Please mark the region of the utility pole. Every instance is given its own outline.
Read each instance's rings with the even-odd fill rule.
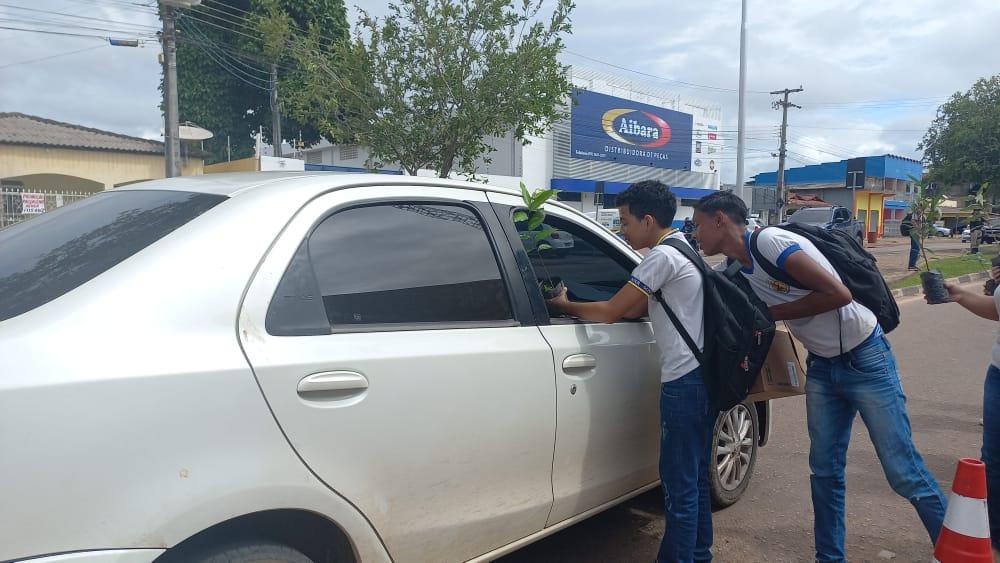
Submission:
[[[278,157],[282,157],[282,137],[278,99],[277,64],[271,63],[270,86],[270,106],[272,114],[272,134],[273,156]]]
[[[164,121],[165,177],[169,178],[181,175],[180,141],[179,136],[176,49],[176,31],[175,8],[188,8],[200,4],[200,0],[159,0],[160,16],[163,26],[161,37],[163,53],[163,62],[164,84],[163,92],[164,100]]]
[[[745,141],[745,101],[746,79],[746,28],[747,0],[742,0],[740,43],[740,59],[738,105],[737,148],[737,174],[735,183],[740,197],[744,200],[749,209],[752,204],[752,195],[749,199],[744,192],[744,163]]]
[[[772,105],[774,109],[781,108],[783,113],[780,135],[779,162],[777,176],[777,194],[780,206],[779,211],[779,219],[784,217],[784,210],[787,205],[788,198],[784,179],[786,156],[787,132],[787,124],[788,108],[792,107],[800,109],[802,107],[789,102],[789,94],[802,92],[804,88],[800,87],[796,89],[787,89],[769,92],[773,95],[783,95],[783,100],[774,101]]]

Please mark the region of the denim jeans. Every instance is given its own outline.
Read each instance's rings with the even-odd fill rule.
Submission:
[[[660,401],[661,417],[661,444],[659,468],[665,500],[666,529],[657,558],[657,563],[686,563],[712,560],[711,548],[713,540],[711,505],[708,477],[712,446],[712,435],[717,414],[711,411],[706,391],[699,368],[676,380],[662,384]]]
[[[981,456],[986,465],[990,535],[995,548],[1000,549],[1000,369],[992,365],[988,369],[984,386],[983,409],[983,442]]]
[[[814,528],[817,561],[845,561],[845,467],[852,426],[856,413],[861,414],[889,484],[895,492],[908,500],[915,508],[932,542],[936,542],[946,511],[946,499],[915,447],[895,359],[888,341],[879,330],[859,346],[839,357],[830,359],[809,355],[806,391],[810,450],[811,488],[815,519]]]
[[[916,268],[920,250],[918,238],[914,236],[910,236],[910,246],[908,268]]]

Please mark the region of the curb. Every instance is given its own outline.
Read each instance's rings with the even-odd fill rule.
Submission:
[[[990,276],[988,272],[978,272],[964,275],[946,280],[946,282],[953,283],[968,283],[986,279]],[[923,291],[920,285],[891,290],[894,298],[899,298],[918,295]]]

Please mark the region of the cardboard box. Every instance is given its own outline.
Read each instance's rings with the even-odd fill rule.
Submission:
[[[800,395],[805,394],[806,374],[804,367],[805,351],[802,347],[783,326],[777,326],[775,336],[759,378],[750,390],[747,401],[760,401]]]

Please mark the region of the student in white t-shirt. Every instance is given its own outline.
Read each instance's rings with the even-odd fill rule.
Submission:
[[[710,494],[708,481],[712,442],[711,438],[717,414],[711,409],[698,362],[653,295],[658,290],[698,346],[704,347],[702,278],[697,268],[675,248],[660,245],[667,237],[685,241],[684,235],[672,227],[677,207],[676,197],[659,181],[645,181],[634,184],[617,196],[616,202],[621,215],[621,232],[632,247],[651,249],[633,272],[630,282],[607,302],[572,302],[565,293],[549,302],[550,306],[575,317],[609,323],[649,315],[661,357],[660,366],[661,449],[659,467],[665,495],[666,530],[657,558],[658,563],[684,563],[711,560],[712,530]]]
[[[750,249],[751,233],[747,232],[747,209],[743,201],[729,190],[707,196],[695,205],[694,220],[702,250],[709,255],[722,254],[742,264],[741,271],[759,297],[767,304],[774,319],[784,321],[789,330],[809,351],[806,393],[810,450],[811,488],[815,519],[816,561],[845,561],[845,469],[852,424],[860,412],[892,489],[913,504],[933,544],[940,531],[946,511],[946,498],[923,461],[912,440],[911,429],[894,355],[873,313],[855,300],[829,261],[805,238],[776,227],[760,229],[756,242],[762,256],[808,289],[798,289],[772,277],[754,259]]]
[[[990,535],[995,553],[1000,549],[1000,331],[992,349],[992,359],[987,371],[984,387],[983,406],[983,432],[981,456],[986,465],[987,487],[987,504],[989,513]],[[990,296],[977,294],[956,284],[945,283],[952,300],[979,317],[995,321],[1000,320],[1000,287]],[[1000,268],[994,267],[991,272],[993,279],[1000,282]]]

